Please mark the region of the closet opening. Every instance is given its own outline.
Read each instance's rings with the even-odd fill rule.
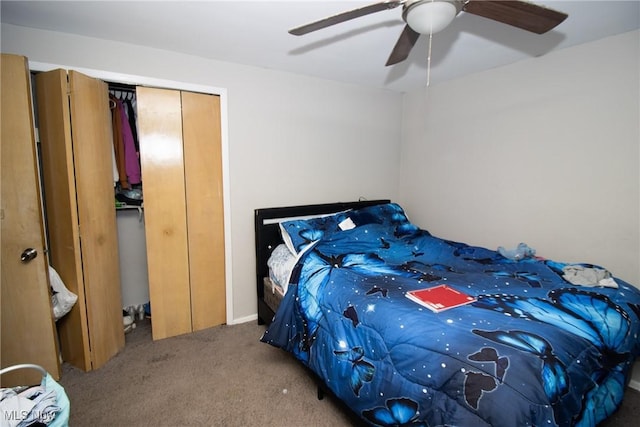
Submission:
[[[123,328],[126,335],[133,332],[137,335],[151,336],[151,316],[145,230],[144,203],[137,118],[136,86],[113,82],[106,82],[108,86],[113,138],[113,169],[114,201],[118,238],[118,248],[120,271],[120,283],[122,299]]]

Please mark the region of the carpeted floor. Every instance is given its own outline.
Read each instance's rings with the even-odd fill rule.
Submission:
[[[337,401],[330,396],[317,400],[317,388],[308,371],[287,353],[258,341],[265,328],[253,322],[238,325],[217,327],[195,333],[153,342],[151,338],[149,320],[138,322],[138,328],[126,335],[127,343],[125,349],[100,369],[87,373],[65,364],[61,381],[71,401],[71,426],[236,426],[352,426],[354,421]],[[628,389],[621,409],[602,426],[619,427],[635,426],[640,415],[640,392]]]

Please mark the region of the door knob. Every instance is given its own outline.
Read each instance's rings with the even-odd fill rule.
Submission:
[[[26,263],[32,260],[37,257],[37,250],[32,248],[27,248],[22,252],[21,257],[21,262]]]

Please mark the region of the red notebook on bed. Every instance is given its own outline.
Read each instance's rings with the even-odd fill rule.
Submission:
[[[438,286],[406,292],[406,297],[419,304],[435,312],[438,312],[470,303],[477,300],[471,296],[443,284]]]

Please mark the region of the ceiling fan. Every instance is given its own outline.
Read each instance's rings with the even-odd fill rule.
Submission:
[[[421,34],[433,34],[447,27],[461,11],[490,19],[535,33],[542,34],[554,28],[565,20],[568,15],[545,7],[533,4],[527,1],[505,0],[388,0],[365,6],[344,12],[291,29],[289,33],[298,36],[370,14],[403,6],[402,17],[406,24],[386,63],[387,66],[396,64],[406,59]]]

